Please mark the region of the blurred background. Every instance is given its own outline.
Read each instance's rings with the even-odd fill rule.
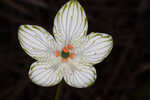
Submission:
[[[63,90],[63,95],[61,96],[61,100],[150,100],[150,35],[150,0],[79,0],[86,12],[88,20],[89,26],[88,33],[93,32],[91,31],[108,33],[112,35],[114,40],[114,46],[112,51],[110,55],[103,62],[96,65],[95,66],[97,70],[98,77],[94,85],[88,88],[82,89],[78,89],[70,87],[65,84]],[[29,66],[35,61],[24,52],[19,44],[17,36],[18,31],[18,27],[23,24],[30,24],[39,25],[43,27],[52,33],[52,30],[54,18],[57,12],[63,4],[69,0],[0,0],[0,100],[54,100],[56,90],[57,86],[46,88],[40,87],[34,84],[29,80],[28,75]]]

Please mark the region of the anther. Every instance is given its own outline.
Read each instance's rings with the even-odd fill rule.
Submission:
[[[62,62],[68,62],[68,59],[66,58],[62,58]]]
[[[66,53],[70,52],[69,51],[67,47],[65,47],[61,49]]]
[[[71,59],[74,59],[75,55],[74,53],[71,53],[70,56]]]
[[[73,48],[73,46],[69,44],[68,43],[67,48],[70,50],[74,49]]]
[[[60,56],[60,53],[57,49],[56,53],[56,57]]]

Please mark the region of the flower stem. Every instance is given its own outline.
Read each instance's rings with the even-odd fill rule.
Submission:
[[[62,90],[63,82],[62,82],[58,85],[56,93],[55,100],[59,100],[59,99],[61,95]]]

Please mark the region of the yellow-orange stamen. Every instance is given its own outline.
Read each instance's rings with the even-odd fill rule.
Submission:
[[[65,47],[61,49],[66,53],[70,52],[69,51],[67,47]]]
[[[60,53],[57,49],[56,53],[56,57],[60,56]]]
[[[71,50],[73,49],[73,46],[69,44],[68,46],[67,44],[67,48]]]
[[[70,56],[71,59],[74,59],[75,55],[74,53],[71,53]]]
[[[66,58],[62,58],[62,62],[68,62],[68,59]]]

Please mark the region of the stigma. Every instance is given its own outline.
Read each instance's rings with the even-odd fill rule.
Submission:
[[[62,56],[61,57],[61,62],[64,62],[62,63],[67,62],[68,62],[68,60],[69,58],[73,60],[75,56],[75,54],[71,51],[73,50],[73,46],[69,44],[65,46],[64,46],[61,51],[56,50],[56,57]]]

